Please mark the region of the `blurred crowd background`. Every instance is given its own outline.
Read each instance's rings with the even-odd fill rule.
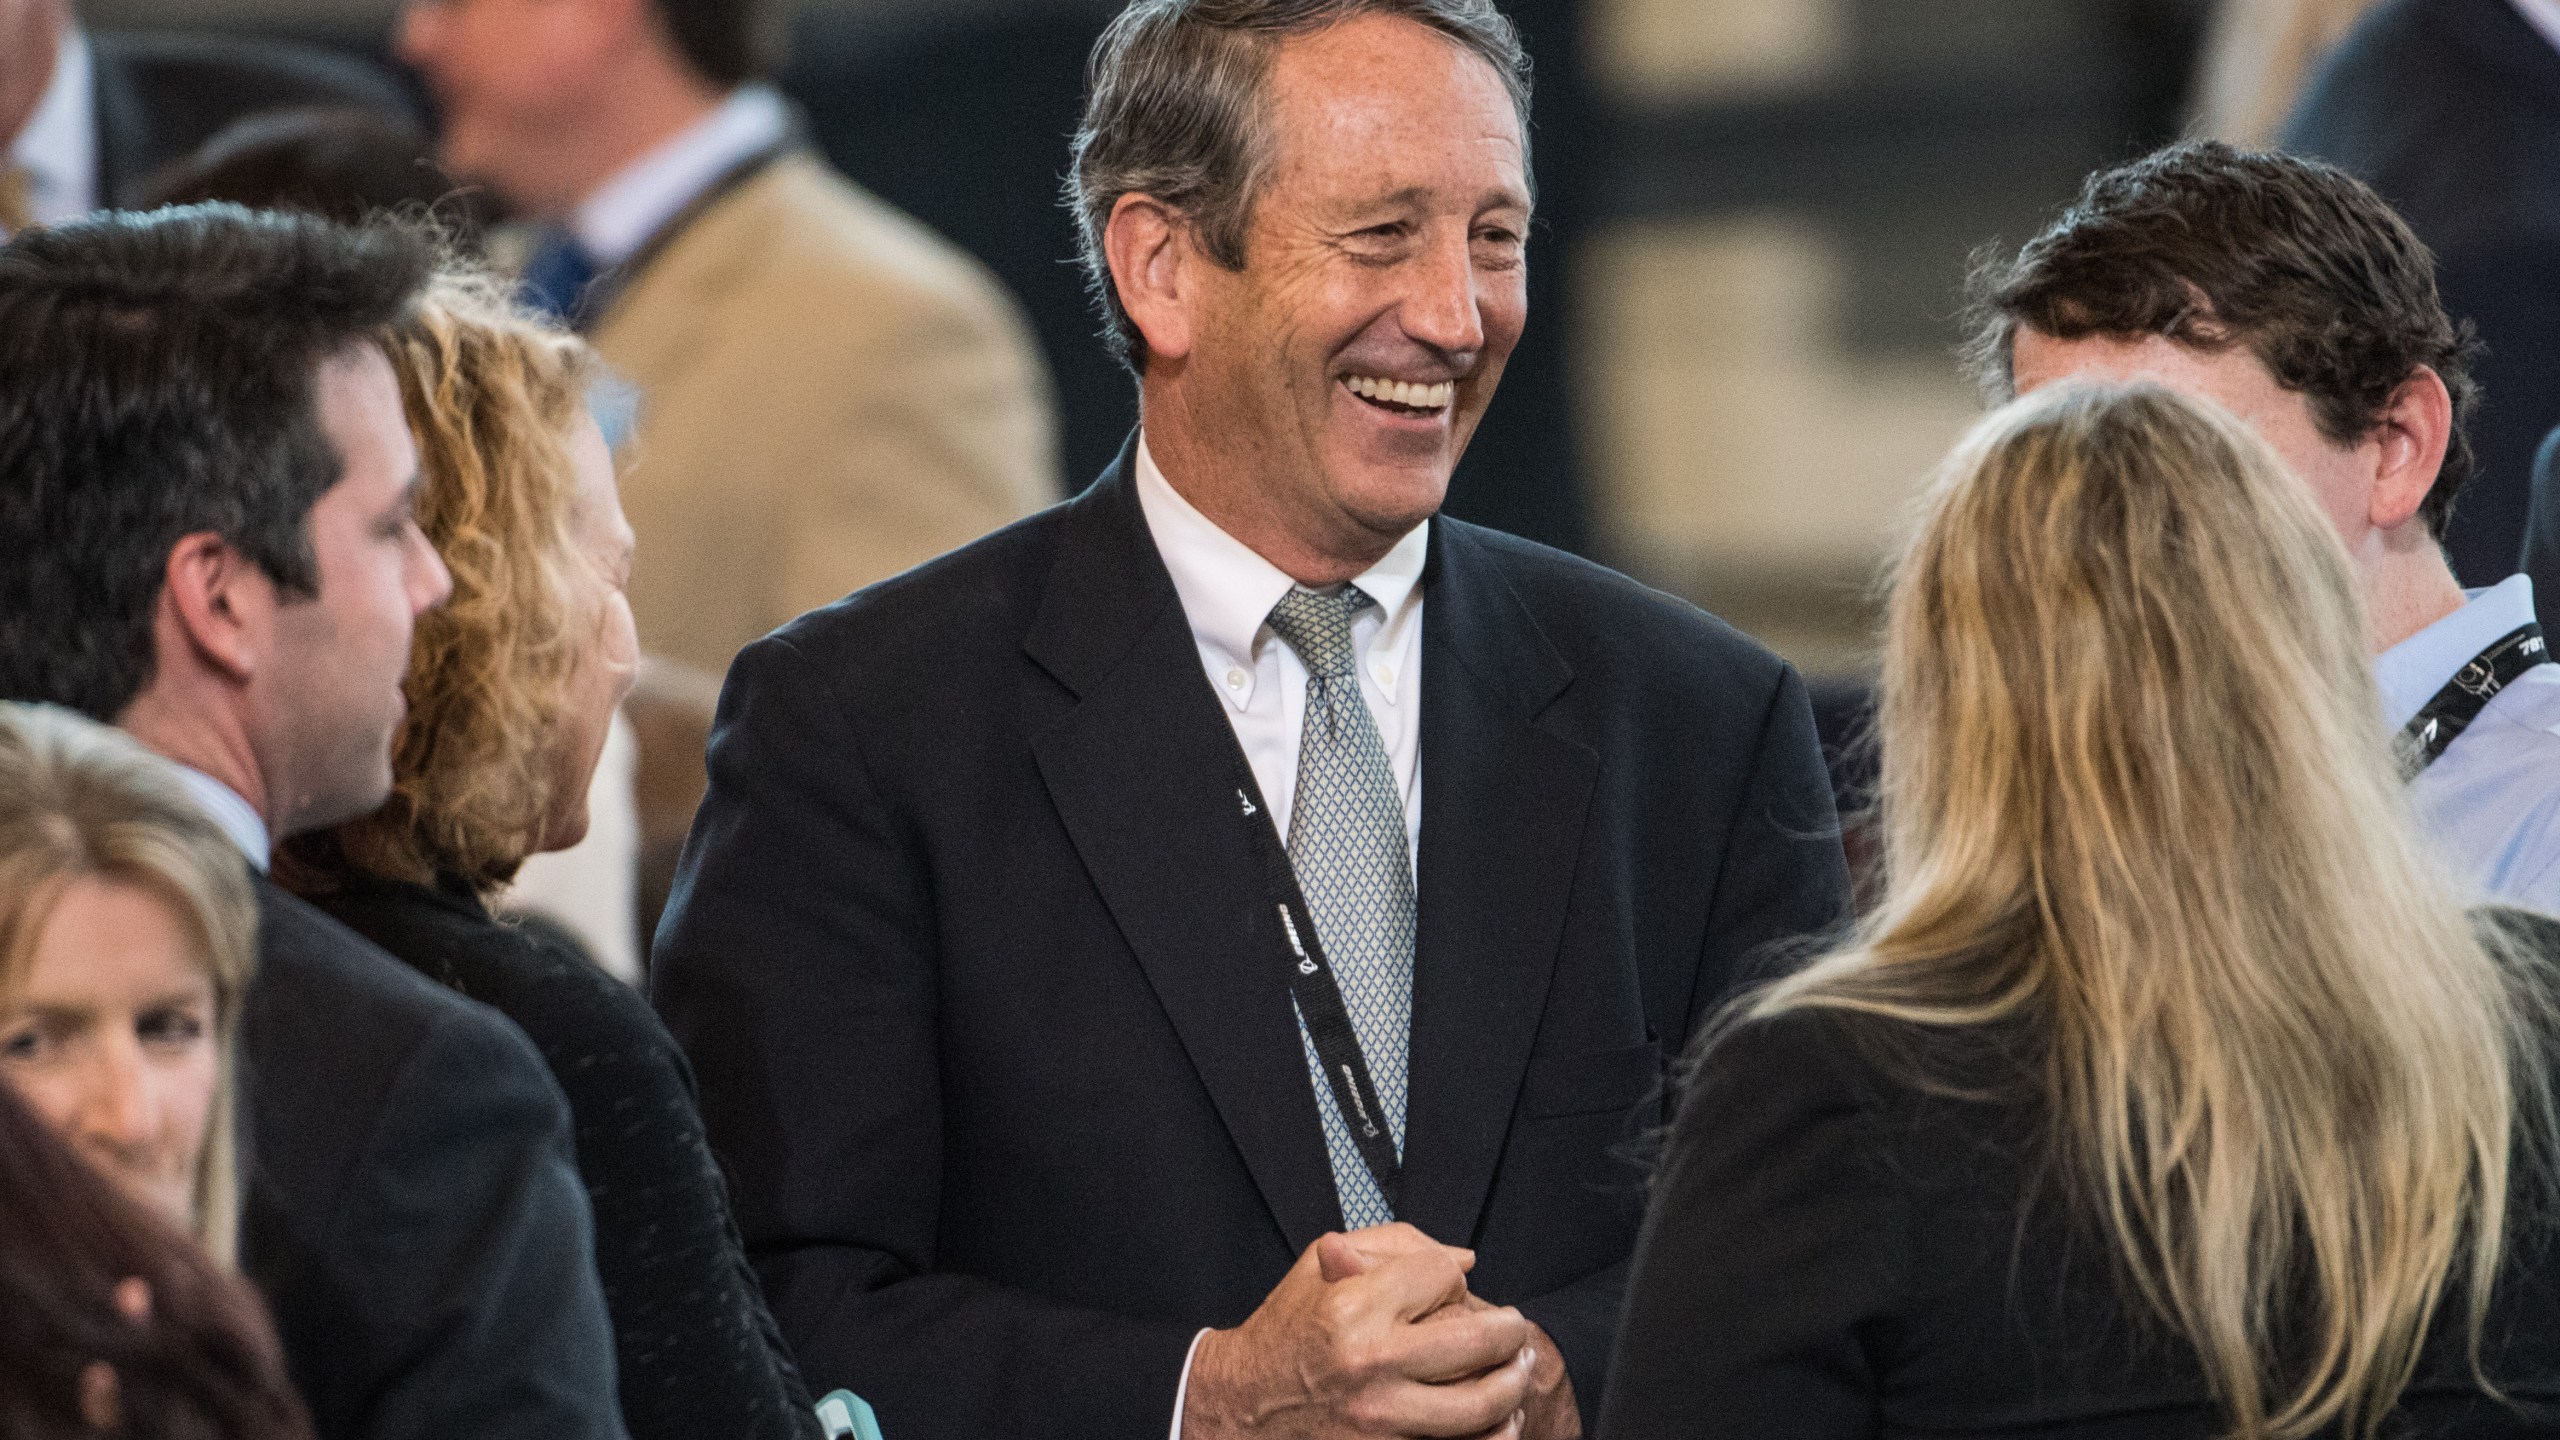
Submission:
[[[2202,125],[2238,139],[2272,134],[2304,54],[2362,8],[2344,0],[2027,0],[1514,0],[1537,71],[1535,156],[1540,208],[1529,331],[1456,483],[1451,512],[1590,555],[1703,604],[1774,646],[1816,679],[1860,673],[1871,641],[1873,573],[1905,498],[1980,405],[1953,362],[1960,280],[1972,248],[2027,238],[2096,169]],[[841,170],[987,262],[1027,307],[1056,379],[1068,483],[1084,484],[1111,458],[1133,420],[1132,385],[1098,342],[1058,192],[1090,44],[1117,7],[1108,0],[804,0],[785,8],[781,85]],[[81,0],[90,27],[278,36],[349,51],[388,64],[396,0]]]

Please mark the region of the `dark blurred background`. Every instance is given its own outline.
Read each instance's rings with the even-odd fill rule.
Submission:
[[[1541,198],[1529,331],[1461,473],[1452,512],[1602,558],[1716,608],[1819,673],[1854,670],[1867,642],[1869,577],[1903,500],[1974,408],[1949,358],[1965,255],[1986,240],[2020,241],[2095,167],[2171,138],[2186,122],[2210,0],[1514,0],[1537,71],[1534,158]],[[985,260],[1030,310],[1057,379],[1069,476],[1089,477],[1111,456],[1132,421],[1131,384],[1099,347],[1057,194],[1089,46],[1114,7],[1103,0],[876,0],[798,6],[787,15],[783,85],[837,166]],[[95,28],[208,29],[290,36],[385,60],[395,6],[382,0],[86,0],[81,17]]]

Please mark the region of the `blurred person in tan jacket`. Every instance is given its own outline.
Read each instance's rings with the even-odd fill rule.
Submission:
[[[1018,307],[981,265],[918,223],[842,178],[800,140],[782,98],[756,81],[761,23],[756,0],[411,0],[402,20],[400,52],[425,74],[443,106],[447,168],[491,186],[518,216],[544,227],[524,269],[528,295],[573,321],[642,395],[623,491],[642,550],[629,594],[646,648],[718,674],[739,647],[795,615],[976,538],[1058,498],[1055,425],[1049,380]]]

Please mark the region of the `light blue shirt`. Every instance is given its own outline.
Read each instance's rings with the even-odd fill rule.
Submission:
[[[185,765],[172,762],[181,782],[204,811],[262,873],[270,869],[271,839],[262,818],[250,803],[217,778]]]
[[[2411,802],[2457,874],[2477,887],[2483,898],[2560,914],[2560,663],[2534,665],[2490,700],[2476,719],[2411,783]],[[2501,637],[2536,619],[2531,579],[2520,573],[2489,589],[2470,591],[2466,605],[2378,656],[2374,666],[2388,724],[2395,734],[2468,663]]]

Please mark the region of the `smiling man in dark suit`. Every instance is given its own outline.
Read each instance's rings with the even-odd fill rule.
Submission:
[[[1785,664],[1701,612],[1577,559],[1434,515],[1524,323],[1529,194],[1523,57],[1488,0],[1138,0],[1102,39],[1076,157],[1075,198],[1110,335],[1140,378],[1142,431],[1083,497],[783,627],[734,664],[710,752],[711,785],[657,949],[659,1001],[699,1070],[706,1116],[779,1319],[815,1384],[860,1390],[901,1438],[1577,1434],[1595,1406],[1641,1200],[1616,1147],[1661,1116],[1663,1068],[1760,949],[1834,921],[1847,897],[1830,796],[1803,688]]]

